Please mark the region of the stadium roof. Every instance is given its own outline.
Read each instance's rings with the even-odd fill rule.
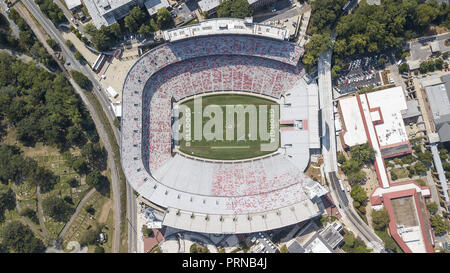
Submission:
[[[222,34],[256,35],[263,36],[269,38],[281,40],[287,40],[289,37],[289,32],[288,30],[276,27],[254,23],[251,17],[249,18],[242,19],[232,18],[220,18],[204,20],[198,24],[167,30],[163,32],[163,36],[166,41],[172,42],[196,36],[200,36]]]

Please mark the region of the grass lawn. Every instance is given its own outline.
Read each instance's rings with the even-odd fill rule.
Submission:
[[[96,191],[89,199],[75,219],[68,231],[65,234],[63,238],[63,249],[66,250],[65,248],[68,242],[73,241],[79,241],[83,233],[89,229],[94,228],[99,224],[98,221],[102,213],[102,209],[104,205],[109,199]],[[107,234],[108,241],[100,246],[105,248],[105,252],[111,252],[112,235],[113,225],[113,214],[111,209],[108,214],[107,218],[105,222],[100,224],[104,224],[103,232]],[[84,209],[91,204],[95,211],[93,215],[90,214]],[[89,247],[89,251],[95,249],[95,247]]]
[[[399,247],[395,241],[389,234],[387,229],[386,229],[383,231],[375,230],[375,233],[381,238],[384,243],[386,248],[390,249],[396,252],[397,253],[403,253],[403,252],[400,247]]]
[[[204,135],[202,140],[194,140],[194,130],[192,130],[190,142],[183,139],[180,143],[180,151],[190,155],[204,158],[226,160],[234,160],[250,158],[260,156],[274,152],[279,148],[279,142],[274,149],[268,151],[261,151],[261,144],[269,144],[270,140],[260,140],[259,111],[259,107],[267,104],[267,132],[271,125],[276,133],[279,129],[279,122],[275,120],[275,124],[270,124],[270,105],[276,105],[278,104],[270,100],[255,96],[228,94],[225,95],[214,95],[202,97],[202,113],[208,105],[218,105],[223,113],[223,131],[222,140],[207,140]],[[237,113],[234,116],[234,127],[228,124],[228,129],[233,128],[234,134],[233,140],[226,140],[226,134],[227,122],[225,109],[227,105],[242,105],[245,107],[248,105],[254,105],[258,116],[256,125],[257,133],[256,140],[250,140],[249,120],[250,120],[249,114],[245,114],[245,120],[238,121]],[[192,99],[181,104],[190,108],[191,112],[191,128],[194,129],[194,100]],[[245,126],[245,135],[239,141],[237,134],[237,126]],[[210,117],[202,117],[202,124],[203,128],[210,121]],[[211,131],[215,132],[214,126]],[[182,132],[183,128],[179,131]]]
[[[395,173],[397,175],[398,179],[400,179],[408,177],[409,172],[408,171],[406,168],[394,168],[396,169],[392,169],[391,172]]]

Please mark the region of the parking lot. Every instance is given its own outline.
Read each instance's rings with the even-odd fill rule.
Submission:
[[[171,14],[174,19],[176,25],[180,25],[186,23],[195,18],[195,10],[199,8],[197,2],[191,1],[189,1],[176,6],[171,10],[170,9]]]
[[[364,88],[374,87],[381,86],[382,84],[380,75],[377,72],[377,67],[378,59],[383,56],[376,55],[371,57],[365,57],[354,60],[348,62],[343,74],[335,80],[335,88],[340,94],[355,92]],[[383,57],[388,60],[384,55]]]

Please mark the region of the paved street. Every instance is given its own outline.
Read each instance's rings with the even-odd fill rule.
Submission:
[[[333,102],[333,98],[331,76],[331,49],[320,56],[318,64],[318,75],[320,106],[322,113],[322,153],[324,161],[324,170],[331,186],[330,189],[334,202],[336,203],[343,218],[344,223],[349,227],[368,244],[368,247],[373,248],[374,252],[383,252],[382,242],[369,226],[367,226],[353,210],[353,206],[349,202],[345,191],[341,190],[336,174],[337,170],[336,139],[334,124]]]

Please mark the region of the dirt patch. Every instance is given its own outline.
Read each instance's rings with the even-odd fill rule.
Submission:
[[[446,27],[434,26],[430,26],[424,31],[423,36],[428,36],[440,34],[445,33],[449,31]]]
[[[103,204],[100,215],[98,219],[98,222],[101,223],[105,223],[107,219],[113,203],[111,199],[108,200],[108,201]]]

